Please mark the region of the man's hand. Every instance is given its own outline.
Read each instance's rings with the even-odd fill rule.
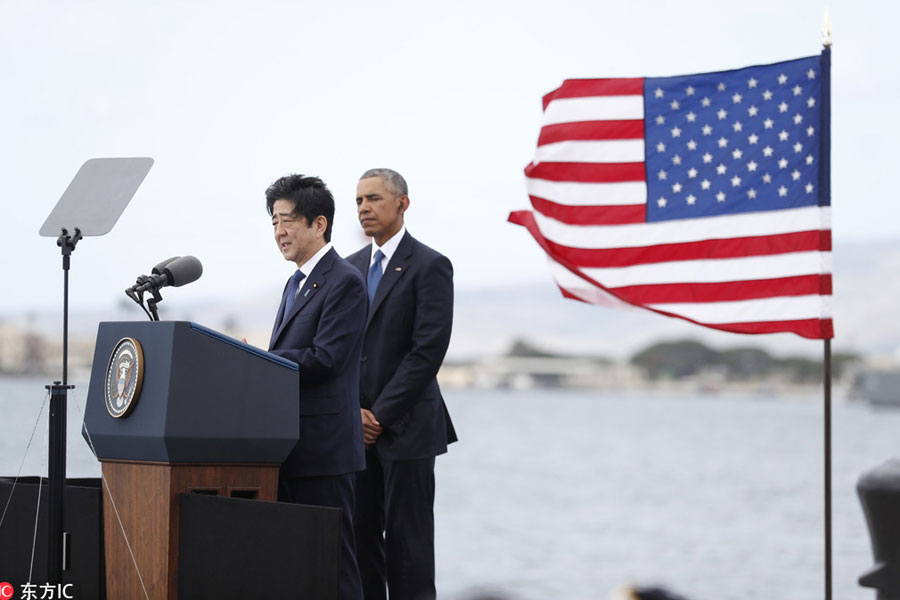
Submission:
[[[377,438],[382,432],[382,428],[372,412],[367,409],[360,408],[365,444],[367,448],[368,448],[374,445]]]

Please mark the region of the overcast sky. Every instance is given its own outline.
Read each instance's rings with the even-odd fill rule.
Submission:
[[[334,192],[338,204],[333,240],[340,254],[349,254],[363,244],[355,216],[354,195],[357,178],[367,168],[387,166],[404,173],[410,185],[409,231],[452,258],[460,288],[526,282],[554,286],[541,252],[525,230],[505,223],[508,211],[528,207],[522,169],[531,160],[540,125],[542,95],[572,77],[663,76],[734,68],[818,54],[825,4],[813,1],[697,2],[417,2],[172,2],[0,0],[0,116],[1,279],[0,313],[61,306],[61,260],[54,240],[36,233],[82,163],[91,157],[150,156],[157,162],[110,235],[82,240],[72,258],[72,305],[114,305],[137,276],[168,255],[194,254],[206,268],[201,281],[166,296],[190,300],[280,287],[294,268],[282,259],[273,240],[262,192],[276,177],[293,172],[320,175]],[[835,245],[858,240],[900,239],[900,210],[888,184],[897,170],[895,145],[900,129],[895,100],[900,96],[896,2],[831,2],[833,30],[833,210]]]

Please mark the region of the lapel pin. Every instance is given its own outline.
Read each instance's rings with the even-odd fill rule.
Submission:
[[[402,267],[396,267],[395,270],[399,272],[400,271],[402,271]]]
[[[313,283],[313,286],[312,286],[315,290],[318,286],[318,283]]]
[[[304,297],[307,297],[310,293],[311,290],[309,289],[307,289],[304,294]]]

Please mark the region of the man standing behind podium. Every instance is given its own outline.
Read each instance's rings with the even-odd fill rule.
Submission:
[[[269,351],[298,363],[300,378],[300,441],[280,468],[279,498],[290,502],[341,508],[341,548],[340,597],[344,600],[362,599],[361,581],[356,561],[353,529],[355,473],[365,468],[363,437],[358,405],[359,369],[367,307],[364,282],[356,269],[340,257],[330,243],[334,210],[333,195],[319,178],[292,175],[280,178],[266,190],[267,209],[272,218],[275,240],[284,258],[297,264],[298,269],[286,285],[271,336]]]
[[[361,366],[359,400],[367,450],[367,470],[358,474],[356,526],[358,559],[366,600],[384,600],[386,585],[391,600],[426,600],[435,598],[434,529],[435,456],[447,452],[447,444],[457,439],[435,378],[448,347],[451,333],[453,298],[452,267],[449,259],[416,240],[405,229],[403,216],[410,203],[406,182],[400,174],[388,169],[373,169],[363,174],[358,183],[356,201],[361,227],[374,242],[347,258],[366,278],[370,305]]]

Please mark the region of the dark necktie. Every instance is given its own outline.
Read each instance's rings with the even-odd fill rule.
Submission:
[[[285,306],[284,315],[286,317],[291,309],[299,293],[300,283],[305,277],[305,275],[299,268],[292,276],[286,290]]]
[[[380,249],[375,251],[374,261],[370,267],[367,277],[367,284],[369,303],[372,305],[378,285],[382,277],[382,273],[381,262],[384,256],[383,252]]]

